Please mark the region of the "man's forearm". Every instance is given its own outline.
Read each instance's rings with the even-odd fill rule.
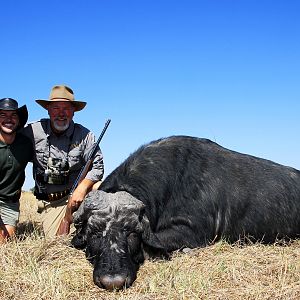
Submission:
[[[95,182],[89,179],[84,178],[79,184],[77,188],[74,190],[77,191],[77,190],[86,195],[89,191],[91,191],[93,186]]]

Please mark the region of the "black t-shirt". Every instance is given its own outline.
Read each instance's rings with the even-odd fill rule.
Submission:
[[[29,138],[25,136],[18,132],[13,143],[8,145],[0,141],[0,200],[5,201],[9,199],[17,197],[24,183],[25,179],[25,169],[28,162],[32,160],[33,154],[33,146]]]

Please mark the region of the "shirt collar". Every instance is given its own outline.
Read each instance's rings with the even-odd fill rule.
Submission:
[[[4,148],[8,147],[12,145],[16,142],[18,142],[19,136],[18,132],[17,132],[13,141],[11,144],[7,144],[4,142],[0,140],[0,148]]]
[[[6,148],[7,146],[8,145],[0,140],[0,148]]]

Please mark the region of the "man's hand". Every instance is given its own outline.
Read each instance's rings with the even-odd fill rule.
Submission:
[[[91,191],[94,184],[94,182],[88,179],[83,179],[77,187],[69,200],[69,204],[70,206],[75,208],[75,210],[77,210],[83,201],[88,192]]]
[[[83,200],[85,196],[87,194],[80,191],[77,190],[79,189],[76,189],[69,199],[68,202],[68,206],[74,209],[74,211],[77,210],[83,201]]]

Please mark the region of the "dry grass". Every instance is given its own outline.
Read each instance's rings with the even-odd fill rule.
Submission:
[[[160,299],[227,299],[233,300],[240,299],[300,299],[300,241],[296,241],[287,246],[254,244],[242,247],[221,242],[209,247],[195,250],[187,254],[175,253],[170,261],[146,261],[139,271],[138,277],[133,286],[127,290],[118,292],[108,292],[100,289],[93,284],[92,277],[92,268],[81,251],[69,247],[69,241],[65,239],[45,240],[36,232],[22,240],[18,239],[0,247],[0,299],[48,299],[71,299]],[[23,222],[28,219],[33,222],[36,220],[35,205],[32,195],[24,192],[21,203],[22,214],[20,221]]]

